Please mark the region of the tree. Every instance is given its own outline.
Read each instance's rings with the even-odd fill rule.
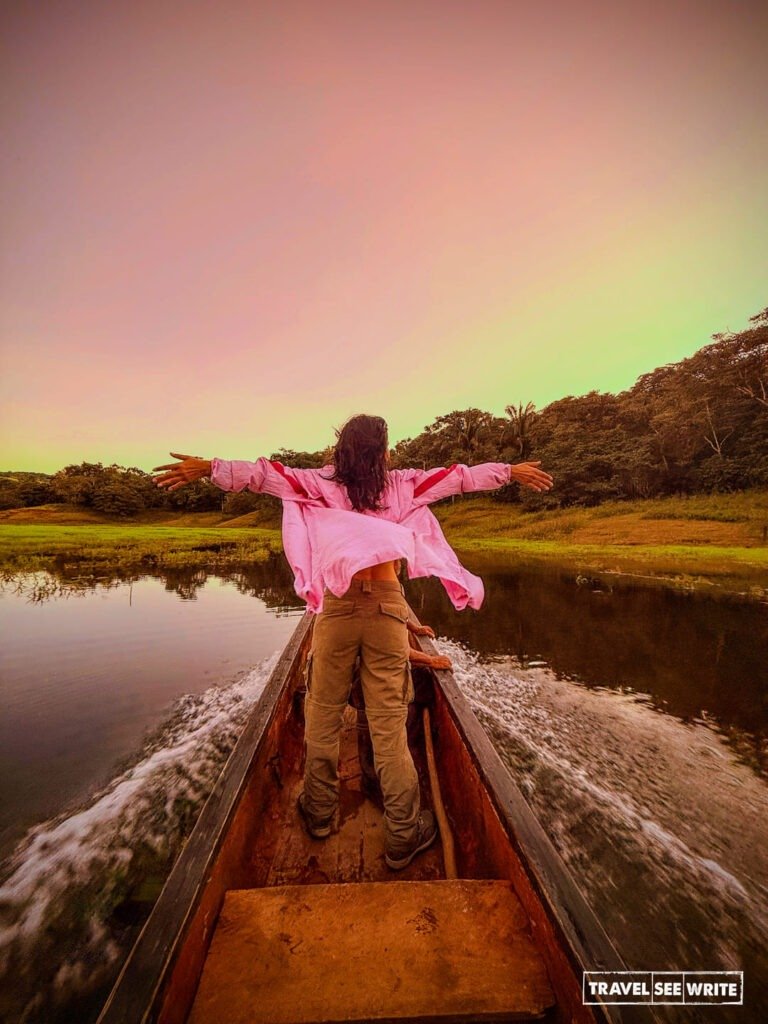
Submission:
[[[502,434],[502,446],[511,445],[521,460],[528,461],[531,443],[530,434],[533,422],[537,414],[533,403],[528,401],[524,407],[521,402],[516,406],[507,404],[505,411],[509,419]]]
[[[245,515],[258,510],[264,505],[263,499],[265,496],[246,490],[239,492],[233,492],[227,493],[222,505],[222,510],[226,515],[234,517]]]
[[[192,512],[213,511],[220,511],[222,506],[222,491],[208,481],[200,479],[191,484],[169,492],[164,492],[164,504],[167,508]]]
[[[100,462],[95,464],[85,462],[78,465],[69,465],[55,474],[51,483],[52,494],[60,501],[94,509],[108,515],[113,515],[125,518],[145,509],[165,504],[166,496],[153,484],[151,475],[135,467],[125,468],[114,464],[105,468]]]
[[[332,461],[332,448],[313,453],[296,451],[282,448],[271,455],[270,459],[280,461],[283,465],[295,468],[321,468]]]
[[[114,464],[105,469],[95,481],[92,498],[92,507],[104,514],[127,518],[146,509],[164,504],[164,496],[154,484],[150,475],[136,467],[125,468]]]
[[[28,478],[20,483],[17,489],[16,496],[17,504],[27,507],[32,507],[50,503],[55,500],[55,493],[52,480],[48,478]]]
[[[84,462],[78,465],[72,464],[65,467],[54,475],[53,482],[53,489],[60,501],[87,507],[92,507],[94,492],[98,482],[103,476],[105,467],[100,463],[92,463]]]
[[[732,375],[731,383],[738,393],[755,402],[764,409],[768,409],[768,306],[749,320],[754,326],[739,334],[715,335],[715,344],[728,349],[734,371]]]
[[[452,412],[437,418],[426,430],[431,439],[430,455],[441,462],[472,462],[495,457],[498,451],[498,442],[500,422],[489,413],[475,408],[470,408],[465,410]]]

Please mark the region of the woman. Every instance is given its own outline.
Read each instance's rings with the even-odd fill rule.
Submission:
[[[273,494],[283,500],[283,545],[295,577],[295,589],[316,615],[305,709],[305,787],[298,804],[309,833],[317,838],[328,837],[338,802],[338,762],[341,725],[359,653],[361,680],[385,811],[386,863],[398,871],[435,840],[436,828],[430,811],[421,812],[417,774],[408,749],[405,726],[408,704],[412,696],[409,667],[408,608],[395,567],[404,558],[410,578],[437,575],[457,610],[479,607],[484,597],[482,581],[464,568],[448,544],[428,504],[452,494],[495,489],[513,480],[540,492],[551,489],[552,477],[538,468],[540,463],[459,465],[433,470],[390,470],[387,425],[381,417],[358,415],[349,420],[338,433],[332,465],[319,470],[289,468],[261,457],[255,462],[204,459],[170,453],[181,462],[157,467],[156,485],[173,490],[206,476],[224,491],[248,490]]]

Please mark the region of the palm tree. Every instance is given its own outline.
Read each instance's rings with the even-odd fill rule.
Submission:
[[[527,458],[530,451],[530,429],[534,420],[538,415],[532,402],[527,402],[524,407],[521,402],[517,406],[507,405],[504,410],[509,418],[509,422],[506,426],[503,442],[508,442],[518,451],[519,457],[523,460]]]

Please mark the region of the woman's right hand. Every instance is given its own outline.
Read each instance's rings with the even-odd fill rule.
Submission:
[[[170,452],[172,457],[181,461],[176,463],[159,466],[154,468],[153,472],[164,471],[161,476],[153,477],[153,482],[159,487],[172,491],[202,478],[210,476],[212,467],[211,460]]]

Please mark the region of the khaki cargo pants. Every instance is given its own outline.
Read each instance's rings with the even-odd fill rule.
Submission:
[[[320,818],[329,818],[337,809],[339,788],[338,774],[339,742],[343,715],[347,705],[358,655],[360,659],[360,675],[373,746],[375,767],[383,794],[387,849],[392,853],[409,849],[416,835],[420,803],[418,776],[408,747],[406,728],[408,706],[413,697],[407,627],[408,607],[400,584],[394,581],[356,581],[340,599],[326,591],[323,611],[316,617],[309,665],[305,703],[305,805],[309,813]]]

